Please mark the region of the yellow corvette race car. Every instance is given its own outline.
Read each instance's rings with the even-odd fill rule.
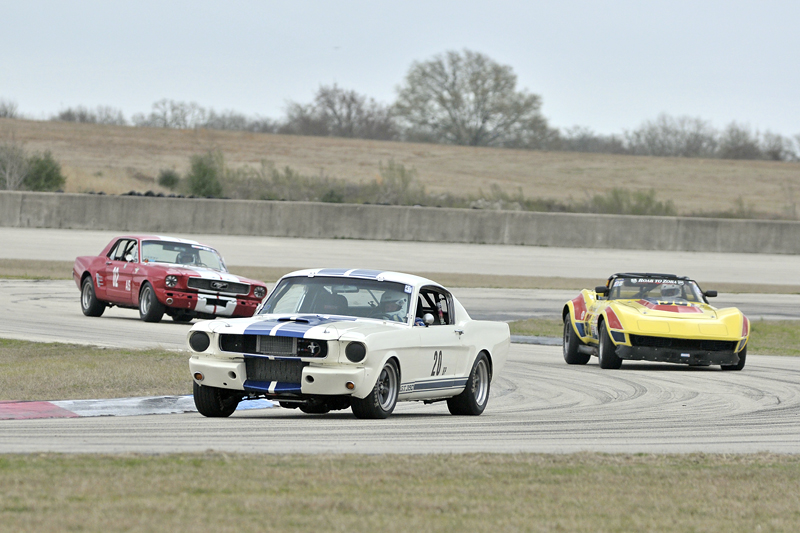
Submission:
[[[725,370],[741,370],[745,364],[750,325],[748,319],[736,308],[718,309],[708,304],[708,298],[717,296],[717,291],[702,291],[696,282],[688,278],[667,274],[637,273],[616,273],[609,278],[606,285],[581,291],[579,296],[565,304],[562,313],[564,323],[563,338],[563,355],[567,364],[586,364],[592,355],[597,355],[601,369],[619,369],[623,360],[644,360],[702,366],[719,365]]]

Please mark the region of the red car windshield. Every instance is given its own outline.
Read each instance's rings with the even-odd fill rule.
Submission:
[[[142,241],[141,262],[156,262],[209,268],[220,271],[227,271],[223,260],[217,251],[212,248],[198,244],[157,240],[159,241]]]

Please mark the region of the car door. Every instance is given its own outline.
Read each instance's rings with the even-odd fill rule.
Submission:
[[[138,248],[136,239],[120,239],[107,256],[104,267],[104,276],[107,300],[112,302],[124,305],[131,305],[133,301],[132,294],[132,276],[138,255]]]
[[[452,295],[440,287],[426,286],[421,288],[417,299],[416,318],[421,319],[427,314],[433,315],[433,323],[425,326],[415,326],[414,330],[418,332],[420,341],[415,368],[414,383],[414,396],[420,398],[436,398],[450,395],[463,387],[466,375],[469,371],[466,367],[469,348],[462,339],[463,331],[455,322]]]

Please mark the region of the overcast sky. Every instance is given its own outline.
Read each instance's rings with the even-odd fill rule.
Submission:
[[[471,49],[512,67],[518,78],[518,87],[543,96],[543,113],[555,127],[587,126],[598,133],[623,133],[664,112],[677,116],[701,117],[720,130],[732,121],[786,135],[800,134],[800,1],[743,0],[591,1],[458,0],[214,1],[92,1],[0,0],[0,98],[18,103],[18,111],[33,118],[47,118],[67,107],[108,105],[122,110],[126,117],[151,110],[152,103],[164,98],[195,103],[218,111],[233,110],[252,116],[282,118],[287,101],[309,103],[319,86],[335,84],[390,104],[411,64],[451,50]]]

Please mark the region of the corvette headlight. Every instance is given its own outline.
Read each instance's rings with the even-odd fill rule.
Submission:
[[[266,291],[265,287],[259,286],[257,286],[254,290],[254,295],[255,297],[260,299],[264,297],[266,295]]]
[[[361,362],[365,358],[366,354],[366,347],[363,343],[357,342],[350,342],[345,349],[345,354],[348,360],[354,363]]]
[[[177,276],[173,275],[167,275],[165,279],[165,283],[167,287],[174,288],[177,284],[178,280]]]

